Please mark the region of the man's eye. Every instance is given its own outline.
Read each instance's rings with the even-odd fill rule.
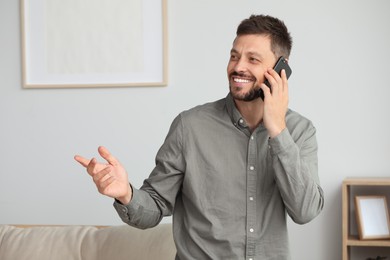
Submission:
[[[230,58],[230,60],[236,60],[239,58],[235,55],[231,55]]]
[[[259,60],[257,58],[251,57],[249,58],[250,62],[259,62]]]

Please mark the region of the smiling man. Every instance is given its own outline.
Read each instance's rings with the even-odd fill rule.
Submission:
[[[316,217],[323,208],[324,199],[318,176],[316,131],[311,121],[288,108],[288,83],[285,70],[280,75],[272,69],[279,57],[289,58],[292,42],[289,32],[282,21],[271,16],[253,15],[238,26],[227,69],[230,93],[223,99],[202,105],[183,112],[176,117],[162,146],[157,154],[155,167],[140,189],[128,184],[128,174],[118,160],[104,147],[99,147],[99,153],[107,163],[99,163],[94,157],[90,160],[79,156],[74,158],[84,166],[92,177],[100,193],[115,198],[114,206],[124,222],[142,229],[156,226],[164,216],[173,215],[173,230],[177,251],[176,259],[241,259],[282,260],[289,259],[289,250],[286,219],[288,214],[296,223],[304,224]],[[270,89],[264,83],[265,79],[270,83]],[[265,99],[259,98],[262,89]]]

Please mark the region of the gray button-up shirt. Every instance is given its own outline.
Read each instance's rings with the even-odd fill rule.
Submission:
[[[133,199],[128,205],[122,205],[116,201],[114,205],[123,221],[138,228],[146,228],[156,226],[163,217],[173,214],[173,230],[177,251],[177,259],[245,259],[278,260],[289,259],[289,251],[286,221],[286,212],[296,223],[306,223],[318,215],[323,206],[324,200],[318,177],[316,131],[311,122],[292,110],[288,110],[286,117],[287,129],[271,140],[263,124],[251,132],[236,107],[232,97],[229,95],[224,99],[196,107],[180,114],[173,122],[165,141],[156,156],[156,167],[140,189],[133,188]]]

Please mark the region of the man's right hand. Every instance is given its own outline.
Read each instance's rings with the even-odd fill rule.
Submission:
[[[106,163],[99,163],[94,157],[90,160],[78,155],[74,157],[75,160],[85,167],[88,173],[92,178],[99,192],[102,194],[118,200],[124,205],[128,204],[131,200],[132,196],[132,190],[128,180],[128,175],[124,168],[118,160],[110,154],[110,153],[105,147],[99,146],[98,151],[102,158],[108,162]]]

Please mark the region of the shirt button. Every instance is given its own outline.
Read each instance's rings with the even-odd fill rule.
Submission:
[[[239,122],[241,124],[243,124],[244,120],[242,119],[240,119]]]
[[[251,196],[250,198],[249,196],[249,200],[252,201],[255,199]]]
[[[253,260],[253,258],[249,258],[248,260]]]
[[[249,168],[250,170],[254,170],[254,166],[250,166]]]
[[[254,138],[254,136],[251,136],[251,140],[255,139]]]
[[[254,229],[252,228],[251,227],[249,231],[252,233],[254,232]]]

